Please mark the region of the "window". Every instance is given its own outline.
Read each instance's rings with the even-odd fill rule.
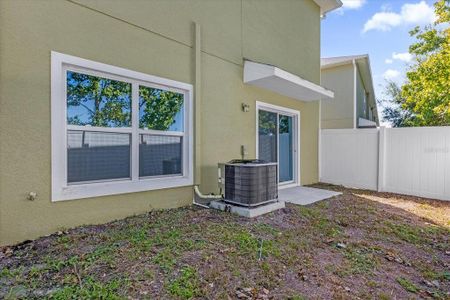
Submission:
[[[52,200],[66,200],[190,185],[193,183],[192,150],[192,85],[136,72],[63,54],[52,52]]]

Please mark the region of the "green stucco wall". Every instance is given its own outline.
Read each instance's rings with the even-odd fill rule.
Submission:
[[[261,1],[239,0],[213,1],[156,0],[152,1],[92,0],[54,0],[28,1],[2,0],[0,7],[0,244],[8,244],[54,232],[59,229],[84,224],[101,223],[151,210],[188,205],[192,200],[192,187],[188,187],[59,202],[54,204],[50,199],[51,183],[50,86],[50,50],[193,84],[195,76],[193,21],[201,24],[201,98],[201,156],[198,162],[201,172],[201,191],[216,192],[217,162],[240,157],[240,145],[247,145],[251,157],[255,157],[256,125],[255,101],[262,101],[299,110],[301,114],[301,184],[315,183],[318,178],[318,144],[319,106],[317,102],[307,103],[291,99],[257,88],[244,85],[242,81],[243,58],[276,65],[316,83],[320,81],[320,28],[319,7],[312,1],[285,0]],[[31,190],[39,195],[34,202],[25,198]],[[250,111],[245,113],[240,110],[242,101],[250,105]]]
[[[335,95],[335,98],[331,100],[323,100],[321,104],[321,127],[325,129],[354,128],[354,67],[352,63],[325,69],[322,70],[321,79],[323,86],[334,91]]]

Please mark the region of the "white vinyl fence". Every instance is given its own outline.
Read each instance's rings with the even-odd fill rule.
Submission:
[[[450,127],[382,128],[376,129],[325,129],[321,131],[320,168],[320,182],[339,184],[349,187],[361,188],[420,196],[445,200],[450,200]]]

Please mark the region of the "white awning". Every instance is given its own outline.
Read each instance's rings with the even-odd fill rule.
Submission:
[[[262,88],[293,98],[303,101],[311,101],[325,99],[334,99],[334,92],[326,89],[321,86],[301,78],[298,76],[274,66],[250,61],[245,61],[244,68],[244,83],[256,86]]]

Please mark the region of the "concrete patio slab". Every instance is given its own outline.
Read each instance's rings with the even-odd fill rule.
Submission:
[[[278,196],[279,194],[279,200],[296,204],[301,205],[306,205],[342,194],[343,193],[321,189],[308,187],[298,186],[294,187],[279,189]]]

